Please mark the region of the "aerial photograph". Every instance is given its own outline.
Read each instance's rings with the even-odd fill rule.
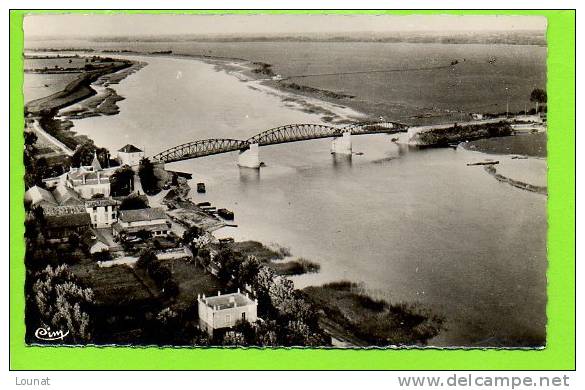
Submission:
[[[44,346],[236,347],[383,348],[545,348],[547,319],[547,19],[539,16],[256,14],[32,14],[24,17],[24,191],[26,255],[25,343]]]

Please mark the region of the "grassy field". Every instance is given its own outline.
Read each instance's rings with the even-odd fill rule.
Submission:
[[[24,60],[24,66],[25,72],[30,71],[39,70],[43,70],[45,69],[50,70],[55,69],[55,67],[63,69],[77,69],[80,71],[82,71],[86,63],[85,58],[81,57],[45,57],[27,56]]]
[[[217,279],[212,275],[204,271],[201,267],[183,260],[171,260],[163,261],[162,264],[168,266],[171,271],[173,280],[179,285],[179,293],[172,304],[172,307],[178,309],[186,309],[196,304],[198,294],[214,295],[221,289],[221,285]]]
[[[390,304],[384,301],[373,299],[364,293],[357,284],[346,281],[316,287],[312,286],[302,290],[306,295],[322,312],[322,322],[328,323],[327,329],[334,328],[336,333],[341,333],[342,338],[350,340],[357,338],[369,345],[383,346],[394,345],[425,345],[428,340],[441,332],[443,319],[428,311],[414,305],[398,304]]]
[[[96,302],[100,305],[108,306],[113,305],[117,306],[128,305],[153,299],[158,299],[160,293],[151,279],[145,274],[139,275],[130,267],[121,265],[104,268],[100,268],[95,264],[88,263],[71,266],[71,270],[83,285],[90,288],[94,291]]]

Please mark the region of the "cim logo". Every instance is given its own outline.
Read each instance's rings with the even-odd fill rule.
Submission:
[[[35,332],[35,337],[41,340],[48,341],[62,340],[63,339],[69,334],[69,331],[64,332],[61,330],[55,331],[51,331],[50,327],[45,328],[41,327],[42,328],[38,328]]]

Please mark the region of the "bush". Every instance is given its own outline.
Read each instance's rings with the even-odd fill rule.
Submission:
[[[106,249],[103,250],[99,252],[97,252],[92,255],[93,260],[96,261],[107,261],[112,259],[112,256],[110,252]]]
[[[132,194],[122,200],[119,209],[122,210],[131,210],[147,208],[149,207],[148,203],[148,199],[144,196],[139,195],[135,194]]]
[[[158,260],[156,256],[151,250],[147,250],[140,255],[138,261],[137,259],[136,266],[139,268],[143,269],[147,269],[150,265],[151,264],[158,262]]]
[[[168,297],[174,297],[178,295],[179,291],[179,287],[177,283],[173,280],[166,280],[162,286],[162,290],[164,295]]]

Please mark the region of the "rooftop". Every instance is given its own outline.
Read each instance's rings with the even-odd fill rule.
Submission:
[[[34,206],[39,203],[44,202],[50,205],[56,205],[58,204],[53,195],[47,190],[37,186],[34,186],[25,192],[25,201],[29,203]]]
[[[135,234],[141,231],[166,231],[170,229],[169,225],[165,223],[161,223],[152,225],[144,225],[136,226],[124,227],[117,222],[112,225],[113,230],[119,233],[131,234]]]
[[[125,146],[118,150],[119,152],[128,153],[134,153],[143,152],[142,150],[133,145],[129,144],[125,145]]]
[[[89,226],[91,222],[89,214],[84,212],[84,213],[67,214],[51,215],[45,215],[46,224],[48,228],[59,228],[74,227]]]
[[[65,215],[78,214],[86,213],[85,207],[82,205],[64,205],[62,206],[58,206],[48,207],[44,208],[44,215],[47,216]]]
[[[98,198],[96,199],[86,200],[85,202],[85,206],[88,207],[99,207],[114,206],[119,204],[120,202],[116,200],[108,198]]]
[[[65,205],[82,204],[82,202],[76,192],[72,189],[60,183],[54,191],[53,190],[53,195],[56,201],[61,205]]]
[[[247,296],[239,292],[234,293],[202,298],[201,299],[206,305],[217,310],[224,310],[229,308],[246,306],[251,305],[256,305],[256,302]]]
[[[121,210],[119,214],[119,220],[129,223],[132,222],[145,221],[149,221],[161,219],[166,219],[166,214],[164,210],[160,208],[144,208],[146,209],[126,210]]]

